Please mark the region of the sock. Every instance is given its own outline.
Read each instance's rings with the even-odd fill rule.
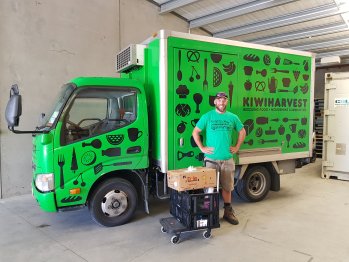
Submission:
[[[231,206],[231,203],[224,203],[224,208],[227,208]]]

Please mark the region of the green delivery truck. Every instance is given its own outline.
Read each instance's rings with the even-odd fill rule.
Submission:
[[[203,156],[191,136],[193,128],[201,115],[214,108],[213,100],[216,93],[222,91],[229,95],[228,110],[238,114],[248,134],[236,157],[236,193],[247,201],[261,201],[270,190],[278,191],[280,187],[280,174],[294,173],[296,159],[312,157],[314,68],[314,54],[305,52],[169,31],[161,30],[143,43],[129,46],[116,55],[116,68],[121,77],[78,77],[63,85],[60,95],[41,126],[32,131],[20,131],[13,128],[18,126],[21,113],[21,98],[17,85],[12,86],[6,112],[6,117],[9,129],[15,133],[31,133],[33,137],[32,165],[33,169],[32,191],[42,210],[50,212],[70,210],[88,206],[93,220],[104,226],[116,226],[131,221],[139,202],[149,214],[148,198],[151,193],[163,199],[167,194],[166,173],[171,170],[203,165]]]

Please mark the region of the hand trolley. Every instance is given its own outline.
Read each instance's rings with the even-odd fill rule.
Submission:
[[[173,234],[170,241],[174,244],[178,243],[180,238],[181,233],[202,230],[204,230],[203,235],[204,238],[211,238],[211,229],[220,227],[219,220],[219,183],[220,169],[219,165],[214,162],[205,159],[205,167],[207,161],[216,165],[217,183],[217,187],[210,193],[205,193],[203,189],[183,191],[181,192],[170,188],[170,214],[173,216],[160,219],[161,229],[162,233],[168,233]]]

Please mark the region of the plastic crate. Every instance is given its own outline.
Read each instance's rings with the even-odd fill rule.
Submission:
[[[219,227],[219,192],[211,193],[205,193],[201,190],[189,191],[184,191],[180,192],[175,190],[170,190],[170,213],[186,227],[190,230],[193,230],[205,228],[215,228]]]

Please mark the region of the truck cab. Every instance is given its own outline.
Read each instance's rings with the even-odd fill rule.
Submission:
[[[142,85],[136,80],[112,78],[77,78],[62,87],[61,93],[52,111],[43,125],[33,132],[33,156],[32,160],[33,176],[32,187],[33,195],[43,210],[51,212],[73,209],[88,205],[94,220],[103,225],[113,226],[125,223],[133,214],[139,201],[142,197],[136,192],[144,192],[145,179],[141,171],[137,174],[136,170],[142,170],[148,167],[148,120],[146,100]]]

